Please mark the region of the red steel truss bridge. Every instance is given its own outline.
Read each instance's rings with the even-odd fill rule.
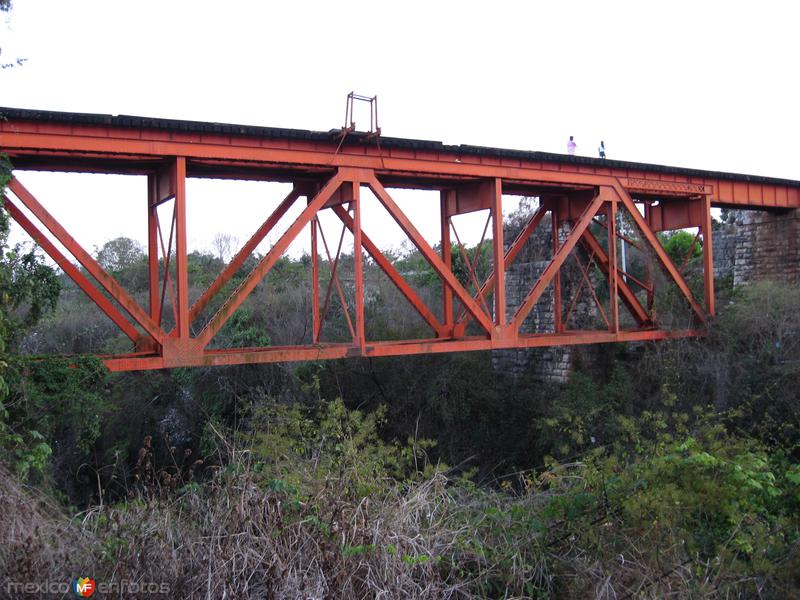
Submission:
[[[15,173],[3,202],[6,211],[131,341],[130,353],[102,357],[110,370],[140,370],[209,365],[223,365],[651,340],[700,335],[715,311],[711,235],[711,207],[775,210],[800,208],[800,182],[590,158],[392,138],[346,129],[322,132],[120,116],[0,109],[0,150],[10,158]],[[148,216],[149,298],[140,303],[89,254],[24,185],[26,170],[139,175],[147,177],[148,193],[141,206]],[[291,191],[264,220],[206,290],[191,297],[187,264],[186,178],[217,178],[292,183]],[[237,348],[217,347],[214,340],[238,308],[255,291],[298,235],[310,233],[309,337],[298,345]],[[366,336],[364,261],[381,270],[426,324],[430,334],[420,339],[376,340]],[[428,302],[377,243],[362,217],[362,196],[370,192],[403,231],[442,283],[439,298]],[[547,266],[526,284],[526,293],[512,306],[507,302],[506,279],[510,267],[541,224],[548,237]],[[395,189],[437,190],[441,246],[429,244],[395,198]],[[693,286],[682,265],[670,260],[656,232],[678,229],[697,230],[694,246],[702,248],[701,274]],[[489,272],[479,273],[477,259],[465,253],[452,218],[484,210]],[[328,210],[353,239],[352,278],[342,285],[342,247],[326,241],[317,216]],[[514,239],[504,240],[503,199],[511,195],[538,198],[533,214]],[[575,327],[570,315],[576,299],[567,297],[563,276],[569,264],[578,277],[570,292],[592,298],[600,326]],[[669,286],[688,314],[686,325],[662,324],[655,299],[657,286]],[[324,321],[338,297],[350,332],[346,340],[325,340]],[[553,315],[550,331],[526,332],[525,321],[547,292]],[[629,254],[639,252],[651,266],[639,274],[623,271],[620,253],[626,247]],[[268,234],[275,241],[247,275],[234,277]],[[275,226],[296,202],[302,207],[298,216],[279,232]],[[467,278],[455,276],[452,246],[462,253]],[[170,223],[161,223],[158,207],[171,202]]]

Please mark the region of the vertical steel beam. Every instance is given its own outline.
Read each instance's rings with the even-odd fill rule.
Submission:
[[[607,203],[608,237],[608,262],[609,266],[608,271],[609,295],[609,330],[614,333],[619,333],[618,278],[617,251],[617,237],[616,232],[617,220],[617,202],[614,198]]]
[[[554,330],[557,334],[564,330],[562,300],[561,270],[560,269],[554,274],[553,281],[554,307]],[[559,235],[559,230],[560,224],[557,209],[551,212],[551,241],[553,257],[558,252],[560,244]]]
[[[178,338],[185,339],[190,337],[189,305],[188,298],[188,259],[186,221],[186,161],[185,157],[180,156],[175,159],[174,165],[175,175],[175,222],[176,244],[177,314],[176,332]]]
[[[703,254],[704,274],[705,296],[705,306],[707,313],[710,317],[714,317],[715,313],[714,278],[713,257],[712,240],[713,236],[711,216],[711,204],[710,197],[707,196],[703,199],[699,201],[704,205],[703,222],[701,228],[703,239]]]
[[[310,222],[311,236],[311,284],[312,296],[311,300],[312,318],[312,342],[315,344],[319,343],[320,321],[319,286],[319,267],[318,244],[318,220],[316,216]]]
[[[364,296],[363,267],[361,216],[360,182],[357,178],[353,183],[353,198],[351,205],[353,212],[353,216],[354,228],[353,226],[354,248],[353,254],[354,268],[355,300],[355,320],[356,338],[355,343],[357,343],[363,353],[365,349]]]
[[[159,316],[160,310],[159,271],[158,226],[158,219],[157,174],[148,174],[148,194],[147,203],[148,225],[148,259],[149,305],[150,317],[161,325]]]
[[[506,325],[506,301],[505,278],[505,254],[503,234],[502,189],[502,179],[495,178],[493,188],[492,208],[493,238],[493,260],[495,279],[495,325],[502,331]]]
[[[442,190],[440,196],[441,257],[444,264],[447,269],[452,273],[452,260],[450,230],[450,222],[448,210],[449,202],[449,197],[455,198],[456,190]],[[442,284],[442,318],[444,326],[452,336],[453,324],[453,296],[452,291],[443,279]]]

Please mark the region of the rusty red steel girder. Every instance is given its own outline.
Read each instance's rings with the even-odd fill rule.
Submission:
[[[340,134],[140,118],[0,109],[0,150],[9,156],[15,169],[4,208],[133,343],[130,354],[102,357],[111,371],[289,361],[650,340],[700,335],[714,312],[711,206],[724,206],[778,210],[800,207],[800,182],[577,157],[386,138]],[[142,307],[69,234],[22,183],[25,169],[147,175],[149,196],[142,202],[148,216],[149,307]],[[187,261],[186,178],[205,177],[291,182],[294,187],[195,302],[190,305]],[[306,227],[311,234],[311,344],[249,348],[212,348],[212,341]],[[418,250],[441,281],[443,303],[438,311],[428,305],[364,230],[360,192],[369,189]],[[426,339],[368,340],[365,333],[364,251],[431,329]],[[651,254],[693,315],[693,325],[679,330],[662,329],[652,309],[653,285],[622,271],[616,252],[621,239]],[[552,259],[517,307],[507,307],[505,276],[523,248],[546,216],[550,217]],[[452,271],[451,233],[463,251],[452,217],[476,211],[487,211],[486,231],[491,231],[491,273],[480,281],[476,260],[462,254],[470,279],[464,286]],[[658,231],[696,227],[703,248],[704,298],[696,299],[680,268],[674,265],[656,237]],[[440,191],[441,250],[430,245],[391,195],[394,188],[434,189]],[[329,246],[317,217],[329,210],[352,235],[358,260],[353,260],[354,305],[349,308],[339,278],[341,246]],[[609,286],[605,309],[593,288],[589,290],[603,318],[604,329],[572,330],[568,327],[579,289],[591,284],[589,271],[596,267]],[[201,325],[201,317],[259,245],[301,198],[305,206],[263,257]],[[538,196],[541,204],[510,245],[503,244],[503,194]],[[347,319],[350,342],[323,342],[322,331],[334,289]],[[554,325],[549,333],[524,333],[525,322],[547,288],[553,289]],[[577,261],[582,281],[565,317],[561,270],[578,247],[585,249],[588,259]],[[78,269],[22,210],[23,205],[84,269]],[[157,207],[166,202],[173,202],[168,236],[162,226]],[[320,251],[327,257],[329,277],[321,307]],[[638,242],[616,228],[619,214],[636,230]],[[169,297],[174,326],[166,328],[162,309]],[[590,230],[592,223],[604,226],[605,247]],[[633,327],[622,326],[620,304],[626,309]]]

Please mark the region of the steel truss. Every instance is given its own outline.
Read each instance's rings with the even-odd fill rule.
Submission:
[[[111,370],[136,370],[208,365],[221,365],[649,340],[701,335],[714,312],[711,206],[781,211],[800,207],[800,182],[633,163],[382,137],[377,129],[367,134],[349,131],[316,132],[118,116],[0,109],[0,147],[16,168],[3,207],[132,343],[130,354],[101,357]],[[22,184],[26,170],[147,175],[147,190],[149,294],[141,304],[82,247]],[[191,177],[222,178],[291,183],[291,190],[197,299],[189,297],[186,179]],[[234,313],[267,277],[294,240],[310,230],[309,344],[250,348],[223,348],[220,334]],[[441,304],[433,307],[383,252],[362,216],[362,193],[372,194],[416,247],[441,283]],[[369,257],[420,317],[429,332],[423,339],[368,340],[365,262]],[[439,191],[440,248],[429,245],[392,195],[396,188]],[[506,277],[535,233],[538,240],[544,232],[550,247],[549,261],[541,273],[530,281],[520,301],[507,302]],[[656,236],[662,230],[697,229],[694,247],[702,247],[703,292],[693,293],[699,265],[693,260],[690,278],[684,275],[691,254],[674,265]],[[539,205],[514,240],[505,241],[502,212],[504,195],[538,197]],[[453,218],[482,210],[488,215],[479,249],[469,257]],[[657,290],[670,287],[690,315],[685,324],[672,329],[663,325]],[[528,332],[535,308],[550,302],[554,321],[548,331]],[[645,270],[623,269],[621,254],[627,248],[648,258]],[[278,240],[242,279],[242,269],[268,235]],[[593,304],[596,317],[593,329],[576,317],[580,297]],[[319,217],[327,211],[342,227],[338,238],[325,235]],[[326,333],[340,304],[344,337],[333,342]],[[356,260],[343,259],[342,241],[347,231],[352,237]],[[489,274],[481,272],[478,258],[484,249],[491,254]],[[303,208],[285,230],[281,224],[291,207]],[[462,271],[457,278],[451,248],[455,248]],[[352,271],[352,283],[341,280],[344,267]]]
[[[19,224],[132,342],[131,354],[102,357],[109,369],[116,371],[326,359],[649,340],[702,335],[704,323],[714,314],[710,197],[693,189],[691,196],[656,205],[646,204],[643,215],[626,187],[616,177],[562,178],[562,187],[539,191],[540,204],[514,241],[504,244],[502,211],[504,180],[499,177],[452,181],[440,187],[441,249],[433,248],[397,204],[377,169],[340,166],[327,177],[301,178],[199,298],[190,304],[188,289],[186,207],[187,159],[178,155],[148,175],[148,221],[149,307],[140,306],[75,240],[16,177],[8,186],[14,197],[4,197],[4,207]],[[213,348],[213,340],[307,225],[311,234],[311,345],[247,348]],[[429,307],[363,228],[361,191],[370,190],[418,250],[442,282],[442,306],[436,310]],[[378,266],[431,330],[429,338],[394,341],[369,341],[365,334],[364,252]],[[653,256],[692,312],[694,324],[688,329],[671,330],[660,328],[652,304],[653,281],[644,282],[619,268],[618,247],[622,239]],[[519,305],[512,310],[506,305],[506,273],[532,235],[547,217],[552,229],[552,259]],[[655,234],[658,230],[697,227],[703,250],[704,296],[702,303],[694,296],[681,271],[673,264]],[[491,231],[491,274],[480,279],[475,262],[468,257],[451,218],[479,210],[489,210],[480,248]],[[203,324],[201,316],[289,209],[304,198],[304,208],[268,251]],[[603,330],[572,330],[567,327],[580,290],[590,293],[604,322]],[[552,331],[545,333],[524,333],[524,322],[547,288],[552,286],[555,320]],[[353,265],[353,314],[348,306],[339,273],[344,230],[351,232],[356,255]],[[351,340],[345,342],[323,342],[322,329],[335,297],[341,303]],[[571,256],[578,267],[581,278],[574,298],[563,298],[561,273]],[[338,247],[330,244],[318,224],[321,211],[330,211],[342,224]],[[464,285],[453,272],[450,248],[454,241],[468,269],[468,283]],[[23,205],[81,266],[80,270],[22,210]],[[617,231],[619,213],[636,229],[637,241]],[[596,270],[603,275],[609,294],[602,302],[596,292],[597,278],[589,275]],[[326,286],[321,280],[320,256],[324,252],[330,274]],[[171,202],[169,224],[161,223],[158,207]],[[552,172],[528,173],[535,182],[553,180]],[[605,243],[592,232],[592,223],[603,227]],[[632,326],[621,326],[620,303],[623,307]],[[165,316],[166,299],[172,311]]]

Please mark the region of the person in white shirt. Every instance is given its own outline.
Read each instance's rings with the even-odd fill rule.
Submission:
[[[604,141],[601,140],[600,145],[598,149],[599,156],[602,160],[606,158],[606,152],[604,144]]]
[[[573,135],[572,137],[571,135],[567,144],[567,153],[570,155],[575,155],[577,145],[574,141]]]

